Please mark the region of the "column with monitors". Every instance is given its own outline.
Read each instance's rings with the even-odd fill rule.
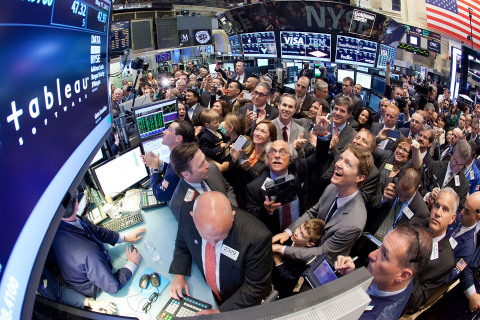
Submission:
[[[241,46],[240,37],[239,35],[234,35],[229,37],[229,42],[231,50],[232,56],[237,57],[243,56],[242,55],[242,50]]]
[[[241,34],[241,42],[244,52],[244,56],[251,57],[264,57],[277,58],[277,54],[275,37],[275,33],[272,31],[263,32],[249,33]]]
[[[376,68],[383,69],[387,68],[386,67],[387,61],[390,60],[391,69],[392,67],[393,69],[396,53],[396,48],[380,44],[380,48],[377,59]]]
[[[336,56],[335,61],[337,63],[343,63],[352,64],[370,67],[374,67],[376,58],[377,44],[378,43],[362,39],[338,35],[337,38]]]
[[[281,45],[281,58],[293,59],[312,60],[331,62],[331,35],[329,34],[306,32],[300,32],[280,31]]]

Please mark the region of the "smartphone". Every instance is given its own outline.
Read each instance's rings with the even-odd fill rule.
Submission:
[[[239,150],[242,148],[247,140],[243,135],[242,135],[238,137],[234,144],[234,149],[238,151]]]
[[[400,133],[399,131],[395,130],[388,130],[387,133],[387,137],[390,138],[399,139],[401,134]]]

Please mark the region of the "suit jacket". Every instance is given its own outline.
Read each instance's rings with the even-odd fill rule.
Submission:
[[[210,108],[214,105],[212,104],[217,101],[216,95],[211,95],[213,94],[209,91],[206,91],[201,94],[198,102],[205,108]],[[224,95],[223,94],[220,98],[228,103],[230,101],[229,100],[228,96]]]
[[[292,119],[291,122],[290,131],[288,135],[288,143],[292,144],[296,139],[300,138],[301,134],[303,134],[304,139],[307,139],[307,142],[303,148],[298,153],[298,157],[305,157],[305,150],[307,147],[310,153],[313,148],[308,142],[308,136],[309,132],[308,121],[304,119]],[[283,140],[283,129],[284,125],[279,121],[278,117],[271,122],[276,126],[277,132],[277,140]]]
[[[355,114],[356,111],[362,107],[363,107],[363,103],[361,99],[354,95],[353,90],[351,91],[350,98],[352,99],[352,103],[354,107],[352,114]],[[335,101],[335,99],[344,95],[343,92],[341,92],[335,96],[333,101]]]
[[[218,309],[222,312],[258,305],[271,289],[272,250],[271,241],[272,236],[265,226],[254,217],[240,209],[234,208],[235,212],[234,221],[231,229],[223,244],[237,251],[238,255],[235,261],[223,254],[220,255],[219,278],[221,304]],[[204,276],[202,250],[202,239],[199,234],[190,215],[180,216],[173,260],[170,266],[170,273],[190,276],[192,257]]]
[[[464,270],[460,275],[460,284],[462,290],[466,290],[473,285],[475,286],[476,292],[480,292],[480,284],[478,280],[475,276],[475,272],[480,268],[480,245],[473,249],[475,250],[470,262]]]
[[[178,222],[179,216],[185,214],[189,216],[190,211],[192,211],[194,202],[200,193],[196,190],[182,178],[181,178],[174,192],[171,200],[169,203],[170,210]],[[208,177],[205,181],[211,190],[223,193],[229,200],[233,206],[237,206],[236,198],[232,188],[225,179],[216,165],[211,163],[209,168]],[[189,189],[193,191],[193,197],[188,201],[184,200]]]
[[[476,229],[475,227],[470,230],[454,238],[457,243],[453,250],[454,258],[456,265],[462,258],[466,264],[469,265],[475,252],[476,244]],[[455,266],[450,275],[448,279],[450,280],[456,278],[460,274],[462,270]],[[449,232],[447,232],[447,236],[451,238],[452,233],[455,229],[455,227]]]
[[[471,194],[477,191],[479,191],[480,187],[480,171],[474,161],[472,165],[471,171],[467,173],[466,178],[468,182],[470,187],[469,189],[469,193]]]
[[[326,225],[323,231],[319,246],[310,248],[293,247],[289,246],[285,247],[284,256],[297,260],[305,260],[314,255],[318,256],[325,253],[331,261],[336,261],[337,255],[348,255],[350,250],[354,243],[360,236],[365,226],[367,217],[367,213],[363,199],[359,191],[357,195],[343,206],[339,208],[335,214]],[[313,218],[318,218],[324,220],[334,201],[337,194],[337,188],[334,184],[330,184],[327,188],[317,204],[308,210],[298,219],[287,228],[293,232],[306,221]]]
[[[311,95],[307,93],[305,98],[301,106],[300,105],[300,110],[303,111],[308,111],[313,103],[314,99]]]
[[[272,120],[278,117],[279,113],[278,109],[274,107],[273,107],[267,103],[265,107],[266,112],[266,116],[265,119],[270,120]],[[243,115],[243,116],[247,116],[246,115],[247,110],[253,111],[253,103],[249,103],[251,104],[247,104],[239,109],[239,113]]]
[[[421,170],[421,172],[424,172],[430,165],[430,164],[434,162],[433,158],[432,158],[427,149],[427,152],[424,158],[423,157],[423,162]]]
[[[419,190],[423,197],[424,196],[431,191],[436,187],[441,188],[446,174],[449,163],[448,161],[434,161],[429,168],[424,171],[422,175],[422,182]],[[459,177],[460,181],[460,185],[458,186],[455,185],[455,178],[452,178],[446,186],[448,187],[452,187],[459,197],[460,201],[459,210],[463,208],[469,189],[469,185],[467,180],[463,173],[462,169],[457,176]]]
[[[193,125],[197,126],[201,126],[202,124],[200,120],[200,115],[201,113],[205,108],[199,103],[198,102],[195,108],[194,112],[191,118]],[[187,111],[188,113],[188,110]]]
[[[389,201],[382,203],[381,202],[377,204],[377,208],[374,210],[370,210],[367,220],[367,225],[364,230],[374,235],[387,216],[392,208],[394,200],[389,200]],[[413,213],[413,217],[421,219],[425,219],[430,216],[430,212],[427,206],[419,192],[417,191],[414,196],[408,207]],[[405,210],[404,210],[399,213],[401,216],[396,225],[403,224],[401,223],[409,222],[411,218],[408,217],[404,214]]]
[[[408,127],[409,128],[405,127],[401,127],[403,128],[399,128],[399,130],[404,137],[409,137],[410,135],[410,128]]]
[[[335,148],[340,152],[344,151],[346,145],[352,142],[357,133],[351,126],[347,123],[344,128],[340,133],[339,136],[339,140]],[[333,127],[331,123],[328,127],[327,131],[333,133]]]
[[[450,145],[447,141],[441,148],[439,153],[439,157],[438,160],[443,161],[449,161],[451,156],[453,153],[453,148],[451,148],[450,147]],[[449,148],[451,149],[441,158],[445,150],[449,149]]]
[[[226,140],[222,134],[222,138],[220,138],[209,130],[205,129],[202,135],[200,136],[199,141],[200,148],[205,155],[213,160],[218,162],[222,162],[224,157],[225,152],[225,148],[221,148],[221,143]]]
[[[443,286],[449,274],[455,265],[453,251],[449,242],[449,237],[446,236],[438,242],[438,258],[434,260],[430,260],[422,271],[414,279],[412,293],[405,309],[408,313],[416,312],[420,306],[424,305],[438,287]]]
[[[371,131],[375,138],[384,127],[384,123],[373,123],[370,131]],[[389,140],[384,149],[394,151],[396,142],[390,139]],[[401,131],[400,133],[400,137],[404,137],[404,136]],[[399,130],[397,126],[395,126],[395,130]]]

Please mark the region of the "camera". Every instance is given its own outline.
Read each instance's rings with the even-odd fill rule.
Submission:
[[[290,174],[287,175],[282,177],[275,178],[273,181],[270,181],[264,185],[269,199],[282,204],[288,203],[295,200],[297,198],[295,190],[295,183],[294,176]]]
[[[138,57],[133,60],[132,60],[130,68],[135,70],[139,70],[143,69],[145,71],[147,71],[149,67],[149,63],[143,62],[145,61],[141,58]]]
[[[185,102],[186,100],[186,95],[184,94],[179,94],[177,98],[180,102],[181,101]]]
[[[395,99],[395,100],[398,108],[402,110],[406,107],[409,99],[408,99],[404,97],[402,97]]]

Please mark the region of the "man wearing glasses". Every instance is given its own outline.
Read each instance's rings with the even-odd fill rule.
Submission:
[[[255,88],[251,94],[252,96],[252,103],[248,104],[244,106],[239,109],[240,114],[246,117],[248,125],[251,126],[257,119],[259,114],[265,111],[265,119],[272,120],[278,117],[279,113],[278,109],[274,108],[269,104],[271,93],[271,89],[269,85],[265,83],[259,83]]]
[[[329,94],[328,85],[329,84],[324,81],[319,79],[314,83],[313,96],[318,100],[322,100],[320,99],[326,100],[329,105],[331,104],[332,98]]]
[[[422,183],[419,190],[430,209],[433,205],[441,189],[446,187],[450,187],[457,193],[460,200],[460,209],[463,208],[469,189],[469,184],[464,174],[463,169],[468,162],[471,156],[471,148],[468,142],[464,140],[460,140],[456,144],[453,150],[453,154],[449,161],[435,161],[422,173]]]

